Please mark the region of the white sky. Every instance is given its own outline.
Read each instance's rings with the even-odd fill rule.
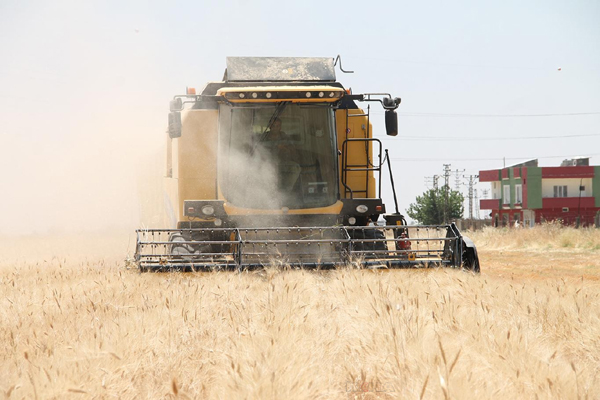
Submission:
[[[136,226],[137,222],[137,179],[143,167],[152,163],[163,140],[170,97],[184,92],[186,86],[202,87],[206,81],[222,79],[226,56],[335,56],[341,53],[344,67],[356,71],[351,76],[337,72],[339,81],[356,92],[389,92],[402,98],[399,114],[400,135],[394,139],[384,138],[382,109],[375,105],[372,115],[376,133],[390,150],[401,212],[426,188],[425,177],[442,173],[445,162],[467,175],[502,166],[537,157],[542,166],[556,166],[565,158],[590,155],[592,164],[600,165],[600,3],[593,1],[420,2],[412,1],[375,2],[275,1],[220,1],[208,6],[199,1],[157,2],[34,2],[3,0],[0,9],[0,232],[20,233]],[[394,209],[390,190],[383,189],[389,212]],[[587,115],[553,115],[567,113],[592,113]],[[509,116],[554,114],[550,116]]]

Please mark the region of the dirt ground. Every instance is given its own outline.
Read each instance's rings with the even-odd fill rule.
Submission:
[[[581,232],[553,227],[525,232],[489,231],[471,234],[480,252],[482,271],[479,275],[455,270],[379,271],[345,269],[329,272],[269,270],[254,273],[142,274],[126,267],[125,258],[133,253],[133,240],[127,232],[77,235],[44,235],[2,239],[0,252],[0,391],[7,398],[353,398],[600,398],[600,243],[598,231]]]

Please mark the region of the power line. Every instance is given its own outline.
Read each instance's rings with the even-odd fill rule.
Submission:
[[[557,155],[555,156],[527,157],[512,157],[490,158],[491,157],[483,158],[407,158],[403,157],[401,158],[389,158],[393,161],[406,161],[413,162],[424,161],[428,162],[437,161],[462,161],[466,162],[477,161],[492,161],[515,160],[525,160],[538,159],[561,158],[569,158],[582,157],[581,155]],[[583,157],[589,157],[599,156],[600,152],[595,154],[589,154]]]
[[[482,68],[505,69],[537,70],[556,71],[558,68],[525,66],[521,65],[496,65],[482,64],[448,63],[440,62],[420,61],[392,58],[355,57],[348,56],[347,59],[357,59],[375,61],[381,61],[399,63],[410,64],[427,65],[448,67],[446,66],[455,67]]]
[[[553,117],[576,116],[600,115],[600,110],[595,112],[582,112],[560,113],[523,114],[485,114],[463,113],[446,113],[424,112],[398,112],[399,117],[446,117],[469,118],[511,118],[534,117]],[[372,114],[376,114],[383,115],[383,112],[377,111],[371,111]]]
[[[381,137],[393,141],[400,141],[404,140],[411,141],[445,140],[460,141],[466,140],[473,141],[482,141],[505,140],[528,140],[551,139],[576,138],[587,137],[600,137],[600,134],[574,134],[572,135],[548,136],[524,136],[516,137],[512,136],[510,137],[469,137],[461,136],[463,137],[455,136],[457,137],[447,136],[406,136],[390,138],[386,136],[381,135]]]
[[[435,175],[431,176],[426,176],[425,179],[425,184],[429,189],[429,184],[432,183],[433,187],[433,189],[437,191],[438,189],[438,184],[440,176],[441,175]]]
[[[550,117],[571,116],[594,115],[600,115],[600,112],[584,112],[562,113],[527,114],[481,114],[459,113],[422,113],[416,112],[414,113],[399,113],[399,116],[422,117],[458,117],[481,118],[508,118],[531,117]]]

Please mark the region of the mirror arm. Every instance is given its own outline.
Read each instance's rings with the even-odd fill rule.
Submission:
[[[397,97],[392,99],[391,94],[387,93],[363,93],[365,94],[353,95],[347,95],[353,100],[373,102],[379,102],[385,110],[393,110],[397,109],[400,104],[401,99]],[[381,98],[371,97],[373,96],[384,96]]]
[[[175,95],[170,103],[170,111],[182,111],[185,104],[193,104],[203,100],[214,100],[218,102],[228,102],[223,96],[213,95]]]

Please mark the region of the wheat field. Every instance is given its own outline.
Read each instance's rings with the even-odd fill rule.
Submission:
[[[471,234],[479,250],[482,267],[481,275],[447,269],[382,271],[345,268],[328,272],[285,270],[274,268],[244,273],[140,274],[123,261],[133,248],[128,233],[37,236],[0,239],[0,392],[7,398],[110,398],[331,399],[600,398],[600,230],[563,228],[552,224],[530,229],[485,230]]]

